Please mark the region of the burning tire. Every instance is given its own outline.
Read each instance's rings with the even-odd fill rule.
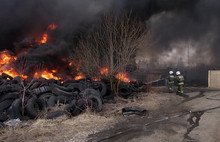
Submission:
[[[39,99],[35,97],[32,97],[32,98],[28,100],[26,108],[28,115],[32,118],[36,118],[39,114],[41,112],[45,110],[46,106],[46,104],[44,100],[43,99]]]

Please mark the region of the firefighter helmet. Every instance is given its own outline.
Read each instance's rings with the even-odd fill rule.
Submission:
[[[173,73],[173,71],[169,71],[169,74],[172,75]]]
[[[180,75],[181,74],[179,70],[178,72],[177,70],[176,75]]]

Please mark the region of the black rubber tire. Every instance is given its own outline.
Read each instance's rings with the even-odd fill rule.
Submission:
[[[20,98],[15,100],[14,101],[8,110],[9,114],[9,118],[12,119],[18,119],[16,118],[22,119],[22,116],[20,112],[22,108],[21,109],[22,105],[21,107],[22,103],[22,101]]]
[[[86,89],[82,92],[79,94],[84,98],[90,96],[97,96],[101,98],[102,99],[101,93],[100,92],[96,90],[91,88],[88,88]]]
[[[54,85],[53,83],[52,88],[57,88],[66,92],[72,91],[69,89],[69,88],[55,84]]]
[[[32,90],[32,91],[35,95],[39,95],[45,93],[51,92],[52,90],[50,86],[44,86],[37,88]]]
[[[27,101],[26,109],[28,114],[32,119],[37,118],[37,116],[38,116],[40,112],[44,111],[46,107],[46,103],[45,102],[43,99],[35,98],[37,97],[33,97]]]
[[[63,85],[64,86],[66,87],[70,85],[71,84],[80,82],[76,80],[68,80],[64,82]]]
[[[92,111],[97,112],[101,112],[103,107],[103,104],[101,98],[97,96],[93,95],[90,96],[89,95],[87,99],[89,104],[88,104]]]
[[[69,98],[64,96],[56,96],[58,97],[54,96],[51,96],[47,102],[47,106],[49,107],[53,107],[59,102],[60,103],[67,104],[69,102]]]
[[[72,102],[70,104],[66,105],[64,109],[72,115],[70,116],[75,116],[76,114],[75,115],[76,104],[76,100],[72,100]]]
[[[52,88],[52,93],[58,96],[64,96],[71,97],[75,95],[75,93],[73,92],[67,92],[62,90],[58,88],[54,88],[53,90]]]
[[[47,101],[47,107],[54,107],[58,99],[56,96],[51,96]]]
[[[69,113],[64,110],[56,110],[58,111],[54,111],[47,114],[46,119],[54,119],[64,115],[71,116],[68,114]]]
[[[119,90],[119,95],[124,98],[127,99],[131,94],[131,90],[127,87],[120,87]]]
[[[30,88],[31,90],[34,89],[38,88],[41,84],[42,83],[36,80],[31,86]]]
[[[80,114],[86,109],[87,103],[85,99],[80,99],[76,102],[76,106],[74,112],[75,115],[79,115]]]
[[[7,93],[1,96],[0,98],[0,102],[4,101],[8,99],[13,99],[13,100],[19,97],[19,93],[17,92],[13,92],[11,93]]]
[[[0,122],[3,122],[7,120],[8,118],[6,114],[2,113],[0,113]]]
[[[38,98],[45,100],[47,102],[52,95],[53,97],[53,94],[51,93],[45,93],[39,96],[41,97]]]
[[[5,110],[10,107],[13,102],[13,100],[5,100],[1,102],[0,105],[0,112],[4,111]]]
[[[107,87],[105,83],[101,81],[96,81],[98,82],[93,82],[94,89],[99,90],[101,94],[101,96],[105,96],[107,92]]]
[[[82,92],[84,89],[85,91],[85,88],[82,84],[78,83],[73,83],[69,85],[68,84],[67,88],[72,91],[75,92],[73,91]]]

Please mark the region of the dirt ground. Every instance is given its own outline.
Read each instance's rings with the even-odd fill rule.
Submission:
[[[219,95],[220,91],[215,90],[192,88],[185,90],[189,98],[186,98],[178,96],[173,93],[169,94],[165,88],[155,88],[149,93],[141,93],[137,94],[138,98],[133,100],[116,99],[117,103],[115,104],[105,104],[102,112],[97,114],[88,111],[78,116],[71,118],[63,117],[53,120],[38,119],[38,120],[22,122],[15,127],[10,127],[0,130],[0,141],[10,142],[14,141],[31,142],[77,142],[92,141],[96,142],[103,141],[115,141],[122,142],[120,141],[141,142],[193,142],[219,142],[220,140],[219,134],[220,128],[220,109],[213,109],[208,111],[209,108],[220,106],[220,101],[211,99],[208,96]],[[136,106],[146,108],[150,114],[144,117],[138,116],[130,116],[126,117],[122,116],[122,107]],[[187,120],[193,114],[200,115],[199,125],[191,124],[191,126]],[[199,110],[208,110],[202,113],[193,113],[190,115],[189,111],[196,112]],[[197,117],[193,117],[192,121],[196,121]]]

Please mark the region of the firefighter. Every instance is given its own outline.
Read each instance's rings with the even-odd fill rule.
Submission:
[[[167,86],[170,94],[171,93],[173,92],[174,81],[175,79],[174,72],[173,71],[169,71],[169,76],[167,78]]]
[[[184,83],[184,79],[183,75],[181,75],[180,71],[178,71],[176,72],[175,81],[176,82],[178,89],[177,87],[177,91],[176,94],[179,95],[184,95],[183,88]]]

